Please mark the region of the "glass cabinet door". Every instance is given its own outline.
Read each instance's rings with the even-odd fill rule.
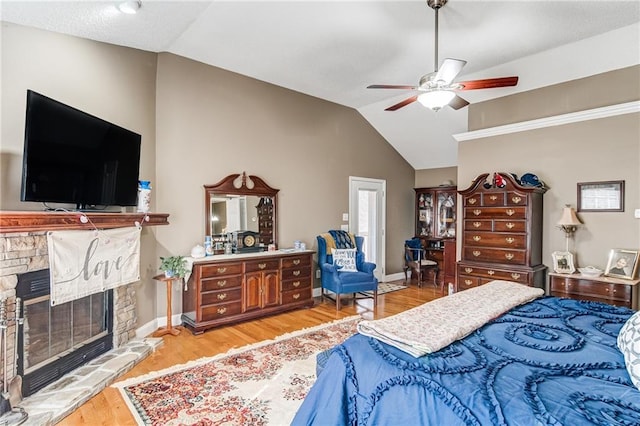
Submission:
[[[448,238],[455,237],[456,227],[456,192],[445,191],[447,192],[437,192],[437,198],[436,213],[437,217],[435,231],[435,236],[439,238]]]
[[[434,207],[433,192],[417,192],[416,195],[416,236],[420,236],[433,237],[433,213]]]

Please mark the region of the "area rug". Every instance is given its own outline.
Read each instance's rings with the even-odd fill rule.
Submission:
[[[281,336],[275,339],[232,350],[226,353],[119,382],[111,385],[118,388],[138,423],[145,425],[288,425],[311,387],[315,380],[316,355],[342,342],[355,333],[357,324],[362,319],[358,315]]]
[[[406,289],[409,287],[405,285],[401,285],[390,283],[379,283],[378,286],[378,295],[379,295],[399,290]],[[371,296],[372,292],[368,291],[367,292],[363,292]]]

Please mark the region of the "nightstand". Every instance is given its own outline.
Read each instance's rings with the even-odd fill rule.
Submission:
[[[638,286],[640,280],[628,280],[603,276],[599,277],[590,277],[579,274],[569,274],[549,273],[550,280],[549,287],[549,292],[552,296],[572,298],[572,299],[602,302],[614,305],[637,309],[637,302]]]

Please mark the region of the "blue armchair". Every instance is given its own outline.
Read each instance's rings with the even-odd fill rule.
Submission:
[[[363,237],[355,236],[356,254],[356,267],[357,271],[353,272],[341,271],[339,266],[334,265],[331,253],[327,251],[326,233],[325,236],[317,236],[318,252],[318,264],[321,271],[321,289],[322,299],[326,297],[333,301],[333,298],[325,294],[325,289],[335,293],[336,310],[341,310],[341,303],[340,296],[344,294],[353,294],[354,302],[358,293],[362,293],[368,291],[372,292],[374,308],[377,306],[377,295],[378,281],[374,276],[373,272],[376,267],[375,263],[366,262],[364,254],[362,251]],[[330,247],[334,244],[329,243]]]

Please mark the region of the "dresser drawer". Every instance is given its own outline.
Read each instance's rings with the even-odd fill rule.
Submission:
[[[481,198],[482,200],[481,194],[475,194],[475,195],[467,197],[465,197],[463,202],[465,207],[466,206],[481,206]]]
[[[311,256],[305,255],[306,256],[282,258],[282,268],[296,268],[302,266],[309,266],[311,261]]]
[[[282,270],[282,280],[296,279],[300,279],[310,277],[311,273],[311,269],[308,265],[304,267],[292,268]]]
[[[241,289],[240,287],[227,290],[217,291],[202,293],[201,298],[201,305],[207,305],[225,303],[236,301],[241,301]]]
[[[204,265],[200,265],[200,277],[202,278],[241,274],[242,272],[242,263],[225,263],[227,264]]]
[[[493,223],[495,232],[518,232],[522,233],[526,232],[526,222],[519,220],[495,220]]]
[[[217,319],[231,316],[239,314],[242,312],[242,305],[240,301],[236,302],[232,302],[206,306],[201,308],[201,313],[202,321],[209,321]]]
[[[493,220],[464,220],[464,231],[493,231]]]
[[[461,277],[462,276],[472,275],[475,277],[482,277],[491,280],[503,280],[512,281],[524,284],[528,284],[530,279],[529,272],[508,270],[488,267],[482,267],[470,266],[464,265],[466,266],[459,266],[458,270]]]
[[[262,259],[264,260],[249,261],[245,263],[245,272],[257,272],[265,270],[272,270],[279,269],[280,265],[280,260],[276,259]]]
[[[476,287],[480,285],[480,279],[477,277],[461,275],[458,278],[457,286],[459,291],[465,290],[471,288]]]
[[[580,278],[565,278],[553,276],[550,283],[550,291],[553,293],[564,293],[571,295],[585,296],[589,298],[588,300],[598,300],[606,302],[620,301],[625,302],[625,306],[630,306],[632,294],[632,289],[630,285],[618,284],[578,279]]]
[[[506,205],[510,206],[521,205],[527,205],[527,202],[528,198],[526,194],[522,194],[517,192],[508,192],[506,198]]]
[[[524,265],[525,263],[526,252],[525,251],[490,248],[465,247],[463,251],[463,259],[475,261],[485,261],[504,264]]]
[[[283,305],[309,300],[311,297],[311,289],[309,288],[298,290],[294,290],[282,292],[282,303]]]
[[[489,247],[493,247],[511,249],[525,249],[527,243],[525,234],[486,232],[480,232],[468,231],[464,233],[464,242],[466,246]]]
[[[467,219],[519,219],[521,220],[526,218],[526,207],[464,207],[464,218]]]
[[[304,278],[284,280],[283,279],[281,288],[283,292],[284,291],[297,290],[307,288],[311,288],[312,284],[310,276]]]
[[[505,206],[505,192],[499,193],[486,193],[482,194],[482,206]]]
[[[203,292],[221,290],[233,288],[241,286],[242,282],[242,275],[236,275],[234,276],[226,276],[222,277],[206,278],[201,280],[201,291]]]

